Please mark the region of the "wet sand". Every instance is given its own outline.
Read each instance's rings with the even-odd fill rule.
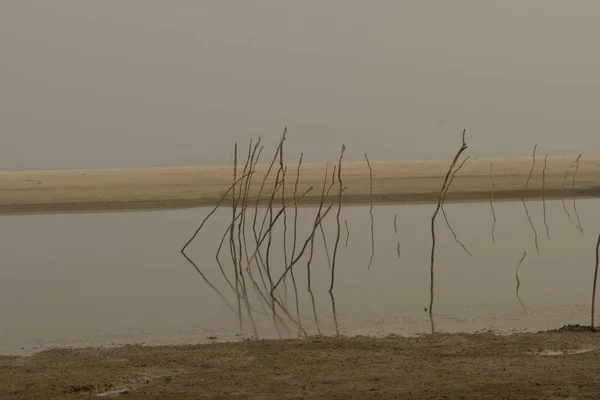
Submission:
[[[149,168],[112,170],[75,170],[0,172],[0,214],[17,214],[63,212],[91,212],[100,211],[176,209],[216,204],[233,182],[231,166],[200,166],[194,167]],[[496,200],[517,200],[524,196],[529,199],[540,199],[543,195],[548,199],[572,195],[574,169],[574,157],[556,157],[548,158],[545,172],[543,157],[538,157],[527,191],[523,191],[532,166],[532,158],[470,159],[456,175],[446,202],[488,201],[491,195],[492,183],[489,164],[493,164]],[[373,174],[373,201],[379,203],[419,203],[436,202],[450,161],[372,162]],[[342,178],[345,187],[344,202],[350,205],[370,202],[369,183],[369,169],[365,162],[343,163]],[[575,194],[580,198],[600,196],[600,156],[583,156],[580,162],[574,184]],[[302,164],[298,189],[299,194],[314,187],[298,204],[302,205],[318,204],[325,171],[324,164]],[[252,199],[257,196],[268,166],[258,165],[249,192]],[[286,199],[292,201],[297,165],[288,165],[286,180]],[[273,188],[277,167],[274,167],[266,181],[266,190]],[[329,174],[333,172],[334,163],[329,163]],[[566,179],[564,174],[572,167]]]
[[[29,357],[0,357],[0,399],[87,398],[111,395],[131,399],[195,399],[204,398],[227,399],[239,398],[260,399],[530,399],[600,399],[600,366],[598,362],[600,335],[589,332],[548,332],[543,333],[498,336],[491,333],[473,334],[437,334],[411,338],[397,337],[379,338],[312,338],[306,341],[284,340],[159,347],[129,346],[111,348],[59,349],[42,352]]]

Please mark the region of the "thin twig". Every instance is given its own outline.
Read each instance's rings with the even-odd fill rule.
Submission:
[[[546,154],[544,160],[544,165],[542,173],[542,193],[543,213],[543,217],[546,233],[548,240],[550,240],[549,227],[548,228],[547,217],[546,207],[545,190],[545,180],[546,176],[547,162],[548,154]]]
[[[287,207],[289,204],[293,204],[293,200],[292,202],[284,204],[283,206],[273,218],[269,225],[266,232],[265,231],[258,241],[256,248],[249,260],[246,268],[250,267],[249,266],[257,256],[258,250],[259,252],[260,247],[274,227],[274,225],[283,212],[283,209]],[[314,189],[314,186],[310,186],[302,195],[298,196],[298,200],[304,197]]]
[[[492,183],[492,188],[489,202],[490,204],[492,214],[493,218],[492,231],[492,242],[495,243],[495,228],[497,221],[494,205],[493,203],[495,195],[496,183],[494,176],[493,169],[493,163],[490,163],[490,176]]]
[[[328,263],[328,268],[331,269],[332,260],[331,260],[328,243],[326,237],[325,231],[322,222],[320,225],[320,230],[323,241],[325,251]],[[331,187],[335,184],[336,178],[337,165],[334,165],[334,166],[332,174],[332,178]],[[326,197],[327,199],[329,196],[329,191],[326,193],[328,193]],[[327,174],[327,167],[328,163],[326,166],[326,176]],[[323,203],[324,199],[322,199]]]
[[[446,190],[446,188],[452,172],[461,155],[468,147],[465,140],[466,128],[462,134],[462,144],[460,148],[457,152],[449,168],[440,191],[437,206],[431,218],[431,227],[432,243],[431,252],[430,275],[430,300],[429,309],[428,311],[433,328],[433,311],[434,297],[435,279],[434,281],[435,253],[436,240],[435,229],[435,220],[441,208]]]
[[[235,283],[235,289],[237,294],[238,314],[240,332],[243,328],[243,324],[240,291],[239,287],[240,285],[240,280],[238,270],[237,254],[236,254],[234,237],[235,231],[236,210],[239,199],[236,195],[235,187],[234,185],[232,192],[232,219],[230,233],[230,247],[231,255],[234,267]],[[234,156],[233,179],[235,182],[237,179],[238,144],[235,141],[234,148]]]
[[[465,163],[470,157],[468,155],[461,163],[453,172],[446,188],[445,194],[441,204],[441,210],[446,223],[453,236],[453,237],[457,244],[459,244],[466,253],[470,256],[472,256],[472,254],[463,243],[459,240],[446,215],[444,205],[444,201],[446,197],[448,191],[454,179],[457,172],[462,168]]]
[[[577,225],[578,231],[582,234],[583,234],[583,230],[578,212],[576,205],[576,195],[575,188],[576,176],[578,171],[580,159],[581,159],[582,155],[580,154],[577,158],[575,162],[576,163],[572,181],[572,192],[573,206],[574,210],[577,220]]]
[[[335,281],[335,270],[337,254],[337,249],[338,249],[341,231],[340,221],[340,217],[342,205],[342,200],[343,184],[341,175],[341,171],[342,161],[345,149],[345,145],[342,145],[342,148],[338,164],[338,179],[339,185],[338,208],[336,217],[337,225],[337,234],[335,243],[334,248],[332,261],[331,268],[331,281],[329,290],[329,294],[333,292]]]
[[[236,271],[238,271],[240,279],[243,294],[243,298],[253,330],[255,339],[258,339],[258,336],[256,324],[252,314],[252,309],[248,298],[246,282],[242,268],[242,260],[244,248],[242,237],[244,234],[244,230],[246,215],[246,206],[248,195],[249,186],[247,184],[250,177],[246,178],[246,184],[240,184],[243,189],[241,195],[241,209],[240,213],[241,217],[238,226],[237,236],[238,242],[238,250]],[[242,174],[245,175],[248,170],[252,170],[253,166],[253,159],[260,143],[260,138],[253,148],[252,145],[252,140],[249,141],[248,152],[246,162]],[[232,222],[233,224],[235,221],[235,217]]]
[[[319,220],[319,228],[323,231],[321,214],[323,209],[324,203],[330,192],[335,183],[335,180],[333,180],[327,189],[328,173],[328,164],[326,164],[323,184],[320,202],[317,212],[317,217]],[[307,276],[308,290],[312,295],[312,290],[311,267],[314,254],[314,244],[315,236],[313,235],[311,239],[310,246],[310,252],[306,267],[307,271]],[[335,176],[337,166],[334,166],[333,171],[333,175]],[[325,236],[322,237],[325,239]]]
[[[369,170],[369,195],[370,207],[369,211],[370,215],[370,220],[371,242],[371,254],[368,266],[368,270],[370,270],[372,265],[373,260],[375,253],[374,225],[373,206],[373,171],[370,162],[368,158],[367,153],[364,154]]]
[[[394,217],[394,230],[397,235],[398,233],[397,218],[397,214],[395,214]],[[397,240],[397,244],[396,249],[398,258],[400,258],[401,254],[400,249],[400,240]]]
[[[564,176],[563,179],[562,186],[561,199],[563,208],[567,216],[569,221],[572,223],[571,215],[570,214],[566,207],[565,202],[565,187],[566,181],[570,172],[571,165],[566,171]]]
[[[531,228],[534,234],[534,242],[536,249],[537,253],[540,254],[538,242],[538,235],[529,213],[525,200],[526,193],[528,188],[529,182],[533,172],[536,164],[536,160],[535,155],[536,155],[537,143],[533,150],[533,157],[532,155],[533,161],[532,166],[525,184],[525,187],[522,198],[522,201],[526,214],[528,220]]]
[[[291,261],[294,257],[296,252],[297,240],[298,211],[297,196],[298,187],[300,176],[301,165],[303,160],[303,154],[301,152],[297,168],[293,195],[294,205],[294,218],[293,239],[293,243]],[[295,295],[296,308],[297,316],[298,321],[300,321],[300,311],[298,291],[297,285],[293,271],[289,271],[291,276]]]
[[[311,246],[309,257],[306,267],[307,273],[307,281],[308,291],[311,292],[312,279],[311,278],[311,266],[314,254],[314,235],[311,240],[310,246]],[[324,204],[326,196],[326,186],[328,179],[328,168],[329,164],[326,163],[325,167],[324,182],[323,180],[322,190],[319,207],[317,211],[317,215],[319,217]],[[320,225],[321,230],[323,229],[321,223]],[[323,233],[323,237],[325,240],[324,231]]]
[[[334,204],[331,204],[322,215],[317,215],[310,236],[306,240],[303,246],[298,254],[294,260],[292,260],[283,273],[273,286],[271,290],[271,296],[275,290],[284,279],[288,272],[290,272],[295,264],[299,261],[309,244],[311,240],[314,236],[317,228],[321,221],[329,212]]]
[[[232,191],[233,187],[248,175],[252,173],[251,171],[249,174],[242,176],[235,181],[225,192],[212,210],[203,220],[193,234],[184,245],[180,251],[182,253],[184,253],[186,249],[197,236],[205,224],[208,220],[217,210],[223,202],[228,194]]]

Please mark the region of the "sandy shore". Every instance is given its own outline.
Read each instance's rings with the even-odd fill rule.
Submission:
[[[597,399],[600,395],[599,335],[589,332],[548,332],[544,333],[499,336],[489,333],[472,335],[460,334],[437,334],[413,338],[393,337],[377,339],[363,337],[351,338],[314,338],[307,341],[265,341],[184,346],[96,348],[46,351],[29,357],[0,357],[0,399],[94,398],[114,396],[132,399],[321,399]]]
[[[173,209],[216,204],[232,182],[232,167],[201,166],[195,167],[146,168],[113,170],[75,170],[0,172],[0,214],[134,210]],[[565,181],[565,174],[574,161],[573,157],[548,157],[543,191],[544,158],[538,158],[527,191],[523,191],[532,165],[532,158],[470,159],[456,175],[449,193],[448,202],[489,200],[492,187],[490,168],[492,162],[496,184],[495,197],[498,201],[520,199],[524,195],[530,199],[541,198],[543,194],[548,199],[571,195],[575,168],[571,169]],[[446,161],[373,162],[373,201],[380,203],[420,203],[436,201],[450,162]],[[345,186],[344,203],[349,204],[369,203],[369,170],[365,162],[343,163],[342,177]],[[583,156],[579,165],[574,186],[576,195],[581,198],[600,196],[600,156]],[[326,164],[303,164],[297,193],[304,193],[310,186],[315,187],[301,200],[301,206],[318,203]],[[268,166],[259,164],[250,187],[250,197],[256,197]],[[286,197],[292,199],[297,165],[288,165],[286,180]],[[272,188],[276,173],[276,167],[267,178],[266,189]],[[331,163],[329,173],[334,168]]]

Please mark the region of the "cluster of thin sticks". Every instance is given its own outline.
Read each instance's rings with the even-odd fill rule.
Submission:
[[[298,329],[298,335],[307,336],[300,319],[299,295],[295,272],[295,268],[307,253],[305,268],[308,292],[311,296],[314,319],[319,335],[320,330],[312,287],[311,266],[314,256],[315,240],[317,232],[321,233],[330,271],[330,284],[329,288],[336,331],[339,335],[334,295],[336,264],[341,235],[341,224],[342,196],[345,189],[341,171],[345,148],[343,144],[337,164],[329,175],[329,164],[326,164],[319,205],[309,235],[302,240],[298,235],[298,202],[316,188],[312,186],[302,193],[298,193],[303,154],[298,161],[292,201],[286,201],[286,184],[287,168],[284,163],[284,146],[287,134],[286,127],[256,196],[250,197],[250,190],[263,149],[260,137],[255,144],[250,140],[245,164],[241,170],[238,166],[238,147],[236,142],[234,150],[233,183],[180,251],[203,279],[221,298],[230,310],[237,313],[241,330],[246,317],[250,322],[256,338],[258,335],[253,312],[271,315],[278,333],[282,337],[281,326],[290,334],[290,329],[286,322],[292,322]],[[221,274],[230,289],[234,292],[238,307],[232,306],[214,284],[210,282],[198,266],[186,253],[186,249],[197,236],[208,220],[225,201],[231,192],[231,223],[223,234],[215,256]],[[451,225],[444,209],[444,203],[457,173],[468,160],[469,155],[459,163],[459,159],[468,146],[465,140],[466,130],[463,130],[461,144],[445,176],[431,221],[430,303],[428,308],[432,332],[435,331],[433,316],[435,293],[435,260],[436,242],[435,221],[440,211],[454,239],[468,255],[473,255],[460,240]],[[583,233],[575,201],[575,182],[581,155],[566,170],[562,187],[562,203],[569,220]],[[283,224],[283,241],[284,265],[283,272],[278,273],[272,266],[272,253],[273,233],[278,220]],[[333,251],[330,256],[327,238],[323,226],[324,219],[336,205],[336,219],[337,231]],[[368,266],[370,270],[375,253],[373,202],[373,171],[367,153],[365,155],[370,177],[369,195],[370,199],[371,239],[371,255]],[[538,235],[529,213],[525,198],[536,163],[537,144],[533,150],[533,163],[525,184],[522,200],[526,215],[534,234],[534,244],[539,255]],[[564,197],[566,182],[572,167],[576,167],[572,179],[573,206],[578,224],[574,223],[566,207]],[[492,187],[489,201],[493,217],[492,240],[495,244],[495,229],[497,221],[494,205],[496,182],[492,163],[490,165],[490,175]],[[544,191],[548,155],[546,153],[542,175],[542,200],[546,236],[550,240]],[[221,251],[228,238],[233,278],[226,271],[221,260]],[[288,276],[291,280],[295,299],[295,316],[289,311],[287,303]],[[520,282],[519,270],[526,256],[525,251],[517,266],[516,277],[517,284],[516,296],[523,309],[528,310],[519,297]],[[292,229],[293,237],[290,253],[287,241],[288,233],[288,210],[293,207]],[[260,302],[261,310],[256,310],[250,303],[249,290],[253,290]],[[272,189],[266,190],[265,185],[274,168],[276,175]],[[344,220],[346,234],[345,245],[347,248],[350,235],[348,221]],[[266,201],[267,206],[259,219],[259,204]],[[334,201],[329,201],[331,192],[335,185],[338,189]],[[398,235],[398,221],[394,215],[394,231]],[[397,240],[397,254],[400,258],[400,241]],[[251,222],[250,239],[245,235]],[[251,218],[248,214],[252,208],[254,212]],[[593,308],[595,299],[595,276],[594,281],[594,293]],[[284,289],[283,296],[279,290],[282,285]]]
[[[564,211],[568,219],[575,227],[579,233],[583,234],[583,230],[576,203],[576,197],[575,184],[580,161],[582,156],[580,153],[567,169],[564,176],[561,189],[562,193],[561,200]],[[527,219],[534,235],[534,243],[537,253],[540,254],[537,231],[530,215],[526,200],[525,201],[530,181],[536,165],[536,151],[538,146],[536,143],[533,148],[532,159],[532,165],[526,181],[523,194],[521,199]],[[550,232],[547,217],[545,189],[546,187],[546,176],[548,153],[544,158],[544,163],[542,171],[542,189],[541,194],[542,200],[543,222],[547,239],[551,240]],[[574,222],[565,204],[565,190],[567,179],[573,167],[575,167],[572,178],[571,185],[571,192],[574,212],[578,223]],[[490,202],[493,220],[492,231],[492,240],[495,244],[495,227],[497,221],[493,202],[496,188],[496,183],[493,170],[493,165],[490,163],[490,176],[492,183],[492,188],[489,202]],[[528,308],[523,304],[519,294],[519,290],[521,283],[519,277],[519,271],[528,251],[525,251],[522,256],[517,265],[516,272],[516,296],[519,303],[526,313]],[[594,308],[596,287],[594,282],[592,306],[592,319],[591,326],[594,330]],[[596,275],[593,281],[596,282]]]
[[[300,318],[299,294],[296,278],[297,270],[302,260],[307,279],[307,289],[312,301],[314,320],[319,334],[320,330],[312,287],[311,266],[314,256],[315,238],[320,231],[324,243],[331,275],[329,288],[336,330],[339,334],[333,294],[335,283],[335,270],[341,233],[340,219],[342,206],[342,195],[345,190],[341,170],[345,147],[343,145],[337,165],[329,175],[329,164],[326,164],[319,204],[308,236],[300,239],[298,229],[298,202],[316,188],[312,186],[298,194],[303,154],[298,161],[292,201],[286,201],[286,184],[287,168],[284,163],[284,146],[287,134],[287,126],[255,196],[251,197],[250,192],[263,148],[260,137],[254,144],[250,139],[245,163],[242,169],[238,164],[238,145],[234,146],[233,182],[217,204],[201,223],[192,236],[181,249],[181,253],[225,303],[230,310],[237,314],[241,331],[244,321],[249,321],[252,326],[254,337],[258,337],[254,314],[258,313],[271,316],[279,336],[283,337],[282,328],[291,334],[288,323],[292,322],[300,336],[307,336]],[[234,307],[228,302],[225,295],[211,282],[185,251],[198,235],[208,220],[226,200],[229,195],[231,202],[231,222],[222,236],[215,257],[221,275],[238,302]],[[283,252],[284,260],[283,271],[273,266],[273,248],[274,230],[279,221],[283,226]],[[336,205],[337,234],[332,256],[330,258],[323,222],[326,217]],[[223,247],[228,245],[233,269],[227,272],[220,257]],[[287,299],[288,277],[291,281],[295,300],[295,316],[288,308]],[[251,306],[249,291],[254,292],[260,303],[260,311]],[[288,214],[293,207],[293,215],[291,219],[292,241],[291,246],[287,240],[289,227]],[[267,191],[266,183],[273,170],[276,170],[274,186]],[[329,201],[334,185],[338,188],[334,201]],[[261,202],[266,202],[266,207],[260,207]],[[261,217],[258,210],[264,210]],[[281,287],[285,290],[282,296]],[[346,223],[347,235],[349,231]]]
[[[430,318],[432,332],[435,331],[433,316],[433,311],[435,295],[435,260],[436,240],[435,223],[437,215],[441,211],[445,221],[454,239],[469,256],[473,255],[457,236],[449,221],[444,209],[444,202],[456,174],[468,160],[468,156],[458,164],[461,155],[468,148],[465,139],[466,130],[463,130],[462,143],[451,164],[441,187],[436,208],[431,219],[431,232],[432,238],[430,272],[430,302],[428,310]],[[563,208],[569,220],[582,235],[583,230],[577,209],[575,185],[581,155],[579,155],[566,171],[562,185],[562,202]],[[525,200],[530,181],[536,165],[536,156],[537,144],[533,148],[532,165],[526,181],[521,201],[534,236],[534,243],[537,253],[540,254],[537,231],[531,217]],[[492,226],[492,243],[496,242],[495,231],[497,220],[494,204],[495,192],[497,186],[492,162],[490,165],[490,175],[492,186],[489,202],[491,209],[493,221]],[[578,223],[574,222],[566,207],[564,194],[567,179],[573,166],[575,168],[572,179],[571,188],[573,203],[573,207]],[[545,191],[545,187],[548,153],[544,159],[544,165],[542,173],[542,191],[543,219],[547,238],[551,239],[547,220]],[[516,278],[517,283],[516,296],[525,313],[528,309],[523,303],[519,294],[519,290],[521,283],[519,277],[519,270],[526,256],[526,250],[517,265]],[[397,216],[394,215],[394,229],[397,234]],[[399,247],[398,241],[398,256],[400,256]]]

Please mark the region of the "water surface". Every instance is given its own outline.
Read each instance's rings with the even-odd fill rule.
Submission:
[[[201,208],[182,211],[2,217],[2,265],[0,272],[0,354],[24,353],[55,346],[79,346],[136,343],[160,344],[232,340],[253,335],[248,320],[240,332],[237,314],[231,311],[178,251],[210,209]],[[589,323],[595,244],[600,224],[599,201],[583,200],[576,202],[584,234],[580,233],[570,199],[565,204],[571,216],[570,222],[560,201],[547,202],[547,218],[551,240],[546,237],[541,202],[527,203],[538,236],[540,255],[535,252],[534,235],[521,203],[496,203],[495,244],[491,238],[492,216],[488,203],[452,204],[445,207],[452,228],[473,256],[470,256],[455,242],[442,217],[438,218],[434,310],[436,329],[445,332],[471,332],[489,328],[501,332],[555,328],[570,323]],[[431,236],[429,223],[435,205],[374,207],[375,253],[370,271],[371,239],[369,207],[342,208],[342,239],[338,250],[335,295],[338,328],[341,334],[414,334],[431,332],[428,315]],[[305,260],[298,263],[296,272],[301,322],[308,334],[332,334],[336,331],[329,294],[329,269],[320,235],[316,237],[312,281],[318,325],[315,320],[306,286]],[[236,309],[236,298],[219,271],[215,259],[216,248],[231,218],[231,209],[222,209],[215,214],[189,248],[189,255]],[[253,313],[260,338],[277,338],[278,333],[269,314]],[[274,236],[271,263],[274,273],[283,269],[282,230],[280,223]],[[315,208],[300,208],[298,237],[304,241],[315,216]],[[331,252],[336,232],[335,207],[324,223]],[[519,271],[521,305],[516,297],[516,267],[525,250],[527,255]],[[296,315],[294,292],[288,279],[287,307]],[[232,264],[227,244],[221,258],[228,272]],[[298,337],[298,331],[288,319],[289,332],[282,328],[284,337]],[[290,253],[293,210],[289,212],[288,248]],[[252,290],[249,295],[256,310],[261,309]],[[345,219],[351,232],[346,248]],[[397,215],[398,235],[394,231],[393,216]],[[400,240],[400,259],[396,251]]]

